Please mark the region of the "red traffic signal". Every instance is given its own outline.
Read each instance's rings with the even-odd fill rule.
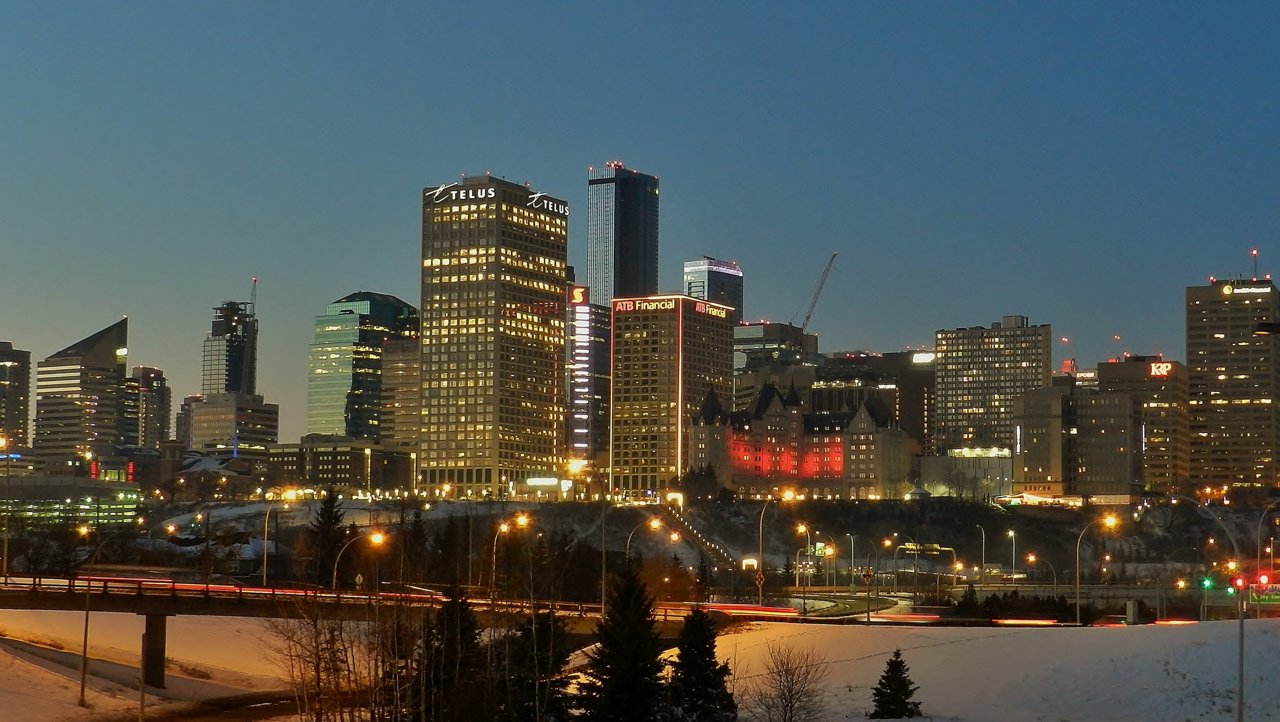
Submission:
[[[1263,573],[1258,576],[1258,584],[1263,585],[1267,585],[1270,583],[1268,574]]]
[[[1243,577],[1235,577],[1232,581],[1233,586],[1237,589],[1243,589],[1245,586],[1245,581]]]

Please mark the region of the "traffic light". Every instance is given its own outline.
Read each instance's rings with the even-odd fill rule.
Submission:
[[[1201,585],[1203,589],[1207,590],[1211,590],[1214,586],[1214,580],[1210,577],[1206,577],[1201,580]]]
[[[1258,576],[1258,584],[1263,585],[1269,585],[1269,574],[1263,573]]]
[[[1228,593],[1233,595],[1245,588],[1246,583],[1243,577],[1238,576],[1231,579],[1231,587],[1228,588]]]

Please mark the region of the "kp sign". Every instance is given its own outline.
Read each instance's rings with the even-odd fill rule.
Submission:
[[[1156,378],[1166,378],[1171,374],[1173,367],[1172,362],[1152,362],[1149,366],[1149,376]]]

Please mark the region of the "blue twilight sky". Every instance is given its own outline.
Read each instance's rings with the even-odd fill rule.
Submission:
[[[825,351],[931,345],[935,329],[987,324],[1005,314],[1024,314],[1072,340],[1056,350],[1089,365],[1123,350],[1184,356],[1182,292],[1209,276],[1249,273],[1248,249],[1259,247],[1263,273],[1280,267],[1280,63],[1280,5],[1231,3],[512,3],[491,1],[442,3],[224,2],[11,2],[0,5],[0,336],[40,358],[128,314],[131,318],[130,363],[161,366],[172,377],[177,397],[197,389],[200,345],[215,303],[248,297],[251,276],[260,277],[260,389],[282,407],[282,439],[302,434],[305,416],[305,360],[313,318],[326,303],[355,290],[385,291],[417,303],[421,188],[487,170],[564,198],[572,204],[570,260],[584,272],[586,167],[612,158],[662,178],[661,273],[664,289],[678,288],[681,261],[704,254],[739,260],[747,276],[746,316],[786,321],[801,311],[831,250],[841,254],[812,322]]]

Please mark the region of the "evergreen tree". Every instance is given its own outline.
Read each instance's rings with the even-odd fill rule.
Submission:
[[[886,667],[877,685],[872,691],[874,708],[869,717],[875,719],[900,719],[921,717],[920,703],[910,701],[918,689],[909,677],[909,668],[901,656],[901,649],[896,649],[892,656],[886,663]]]
[[[685,621],[679,637],[677,659],[673,664],[670,692],[673,719],[688,722],[732,722],[737,719],[737,705],[728,688],[727,681],[731,671],[728,664],[717,661],[715,648],[716,630],[709,615],[700,607],[695,607]]]
[[[485,697],[485,658],[479,642],[480,628],[470,604],[463,596],[459,588],[453,586],[431,625],[427,628],[421,667],[425,684],[418,701],[419,709],[426,709],[425,718],[445,722],[491,718]]]
[[[334,562],[343,541],[343,524],[345,515],[336,490],[331,486],[326,489],[325,495],[317,509],[309,529],[311,544],[315,553],[312,569],[312,580],[323,586],[328,586]]]
[[[654,627],[652,598],[632,565],[626,564],[613,578],[606,597],[605,614],[596,630],[597,648],[590,653],[586,679],[580,686],[579,703],[584,713],[582,719],[586,722],[652,722],[659,720],[663,690],[660,678],[662,663],[659,657],[662,647]]]

